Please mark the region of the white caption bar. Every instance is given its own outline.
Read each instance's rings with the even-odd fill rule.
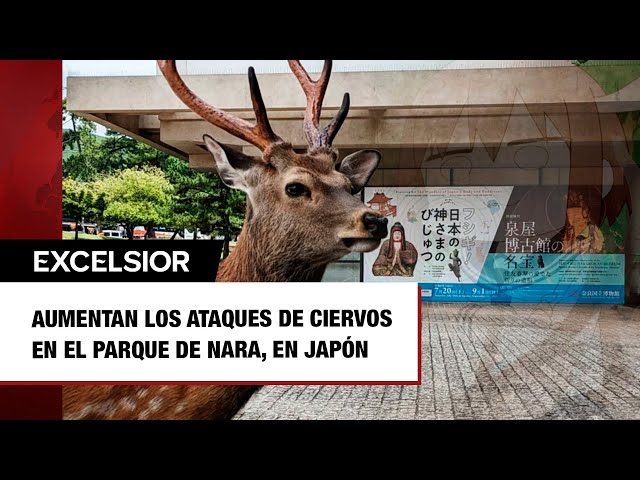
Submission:
[[[0,312],[0,382],[285,382],[298,383],[329,382],[416,383],[419,379],[418,293],[416,284],[301,283],[0,283],[0,295],[3,300]],[[291,322],[286,312],[300,309],[300,327],[281,326],[281,316]],[[87,325],[100,319],[100,327],[60,326],[71,322],[71,310],[75,322]],[[191,358],[192,346],[199,345],[199,357]],[[325,326],[327,322],[341,326]]]

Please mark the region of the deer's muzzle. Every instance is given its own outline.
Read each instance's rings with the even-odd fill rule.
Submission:
[[[363,217],[363,222],[366,230],[371,234],[373,238],[382,239],[386,237],[388,232],[387,227],[388,222],[387,218],[378,216],[370,213],[365,213]]]

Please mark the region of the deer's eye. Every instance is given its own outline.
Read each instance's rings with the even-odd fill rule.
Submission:
[[[286,186],[286,192],[288,196],[293,197],[310,196],[310,192],[308,188],[302,184],[295,182],[296,183],[291,183]]]

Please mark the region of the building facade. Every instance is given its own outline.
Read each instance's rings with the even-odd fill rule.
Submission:
[[[558,296],[599,292],[584,301],[609,301],[615,289],[619,296],[611,303],[637,302],[640,292],[640,61],[588,61],[577,66],[569,61],[436,61],[378,66],[377,71],[353,71],[373,66],[337,61],[324,101],[323,118],[331,118],[340,106],[343,92],[351,92],[351,113],[333,143],[343,156],[362,148],[377,148],[383,159],[363,195],[363,201],[385,208],[392,223],[401,224],[405,241],[415,246],[418,257],[412,276],[374,274],[385,261],[379,253],[349,256],[328,269],[325,279],[343,281],[414,281],[447,284],[465,284],[456,290],[464,299],[480,285],[509,282],[538,283],[531,275],[547,272],[547,286],[561,281],[602,286],[549,295],[523,298],[529,301],[557,300]],[[186,108],[158,74],[154,76],[78,77],[68,78],[68,108],[82,116],[189,161],[194,170],[214,170],[214,164],[202,142],[204,133],[254,155],[257,149],[212,126]],[[258,77],[274,131],[300,149],[306,148],[301,122],[306,104],[304,95],[284,61]],[[190,87],[208,102],[251,120],[252,110],[246,75],[220,72],[220,63],[204,61],[178,61],[178,67]],[[475,232],[465,237],[450,215],[484,209],[494,215],[474,224]],[[446,210],[447,220],[442,240],[426,234],[437,210]],[[558,258],[561,266],[570,258],[575,271],[547,266]],[[501,273],[488,267],[489,258],[509,266]],[[494,200],[501,207],[499,219],[492,208]],[[474,266],[474,255],[482,261]],[[474,206],[484,196],[487,201]],[[478,233],[484,224],[484,237]]]

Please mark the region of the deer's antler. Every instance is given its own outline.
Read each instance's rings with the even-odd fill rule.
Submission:
[[[321,75],[317,81],[312,81],[308,73],[301,64],[299,60],[289,60],[289,66],[298,80],[304,92],[307,99],[307,103],[304,121],[304,131],[306,140],[311,148],[330,147],[344,121],[348,113],[350,102],[349,94],[345,92],[341,107],[336,115],[326,127],[321,130],[319,124],[322,104],[328,84],[332,66],[332,62],[326,59],[324,65]]]
[[[195,94],[185,83],[178,73],[175,60],[157,60],[160,69],[174,93],[193,111],[207,121],[233,135],[254,145],[264,152],[271,144],[284,143],[282,139],[274,133],[270,125],[254,69],[250,67],[248,72],[251,96],[257,124],[253,125],[244,119],[235,116],[207,103]]]

